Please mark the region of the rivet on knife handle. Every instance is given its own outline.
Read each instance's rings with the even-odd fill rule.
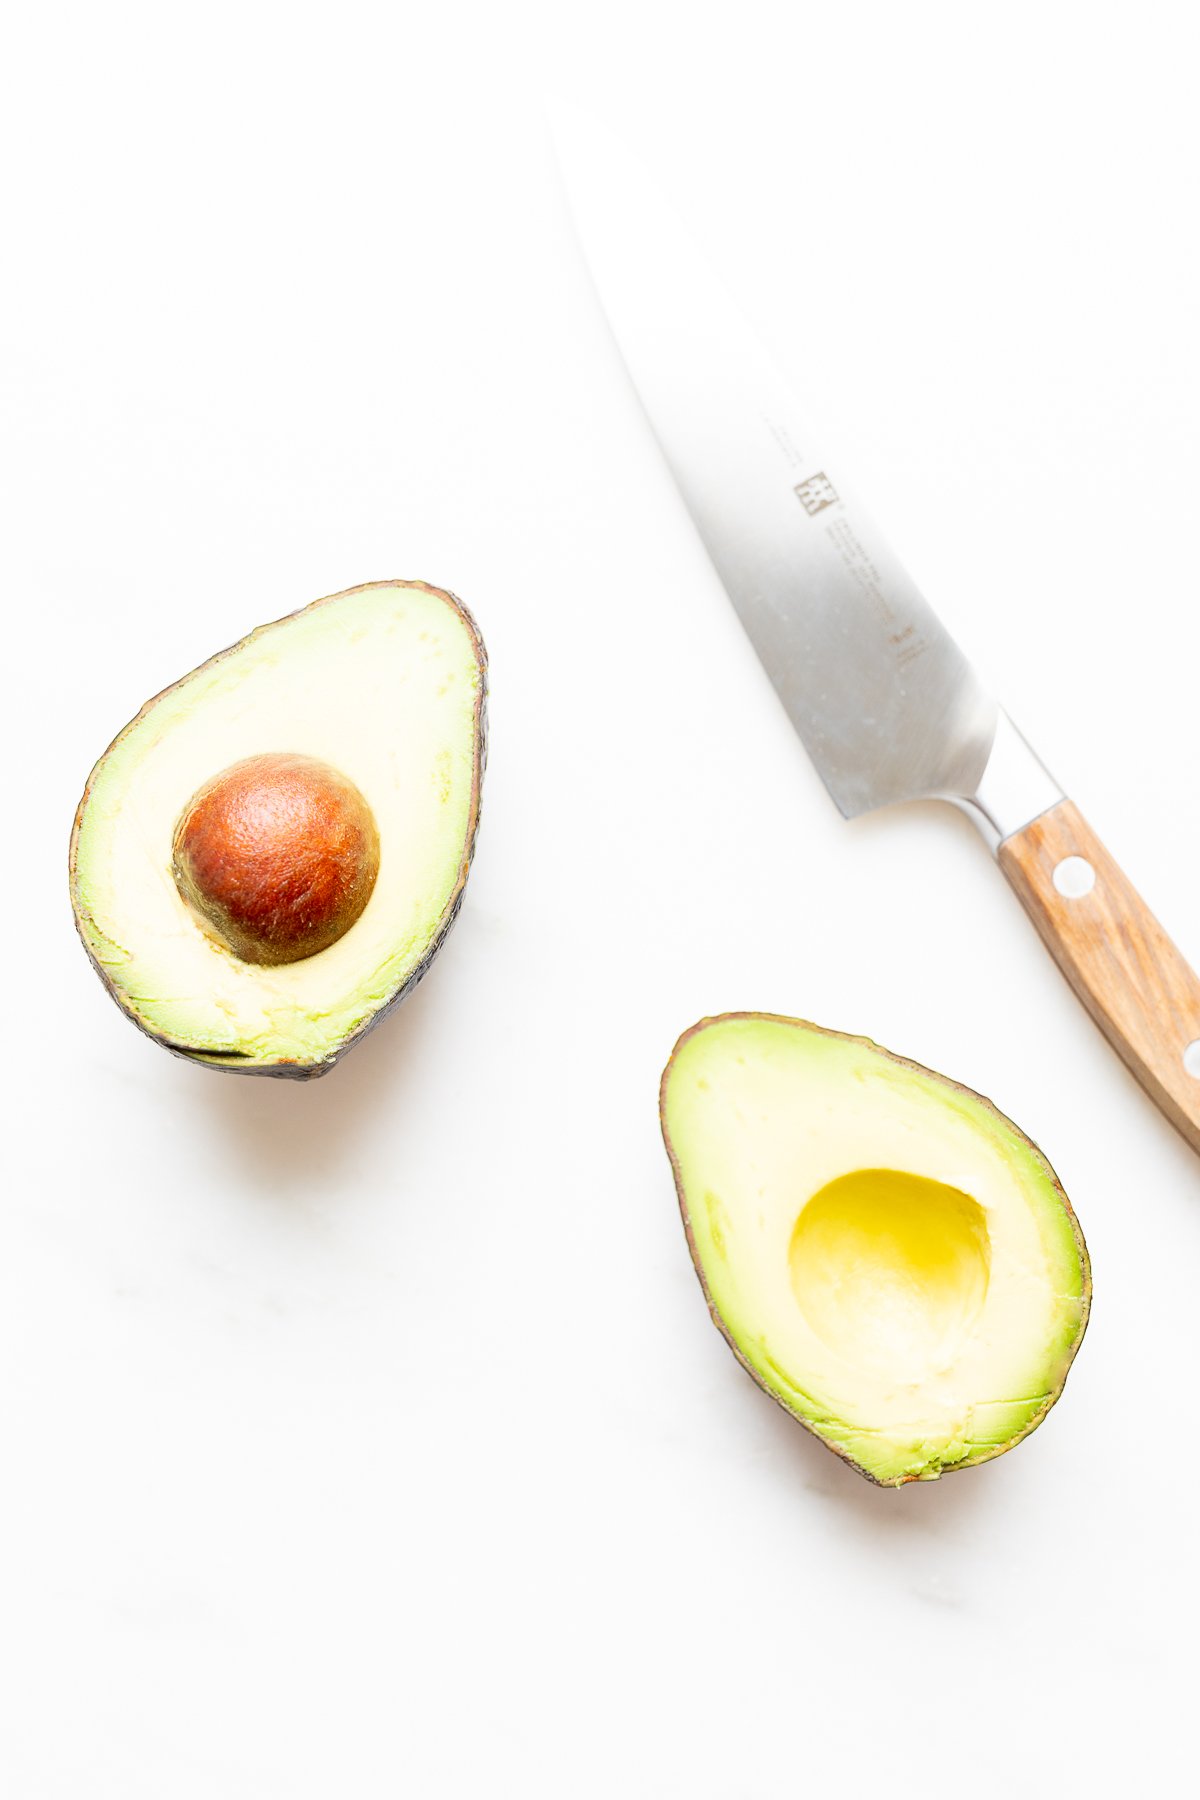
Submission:
[[[1193,1148],[1200,1150],[1200,981],[1071,801],[1065,799],[999,844],[998,863],[1074,990],[1142,1086]]]

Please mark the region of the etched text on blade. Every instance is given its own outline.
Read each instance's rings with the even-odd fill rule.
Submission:
[[[977,682],[966,660],[840,476],[817,463],[776,407],[753,406],[714,377],[681,406],[653,391],[667,384],[650,376],[647,408],[688,508],[756,650],[831,794],[848,816],[899,800],[936,795],[969,796],[984,770],[998,710]]]
[[[612,144],[584,146],[571,171],[576,205],[597,284],[624,359],[689,510],[743,622],[819,772],[842,811],[851,815],[894,801],[931,795],[970,796],[985,768],[999,711],[841,477],[816,450],[783,380],[718,280],[646,180]]]

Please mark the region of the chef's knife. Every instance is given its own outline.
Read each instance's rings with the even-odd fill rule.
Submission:
[[[944,798],[964,808],[983,832],[1013,888],[1080,999],[1154,1101],[1194,1148],[1200,1151],[1200,981],[1078,812],[989,694],[858,501],[845,478],[814,446],[803,414],[746,324],[641,173],[607,138],[575,120],[555,132],[576,222],[611,326],[672,473],[718,573],[812,761],[845,817],[909,798]]]

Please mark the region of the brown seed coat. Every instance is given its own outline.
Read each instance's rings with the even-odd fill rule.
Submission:
[[[361,915],[371,895],[379,868],[379,834],[373,815],[359,789],[343,774],[326,763],[299,754],[271,753],[248,758],[219,774],[197,791],[180,816],[173,839],[173,869],[180,892],[218,939],[245,962],[277,966],[319,953],[337,941]]]

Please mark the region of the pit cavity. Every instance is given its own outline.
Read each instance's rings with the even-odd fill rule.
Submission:
[[[801,1209],[791,1236],[789,1263],[792,1292],[811,1330],[846,1363],[897,1382],[914,1383],[953,1364],[985,1303],[990,1273],[990,1243],[985,1212],[969,1194],[926,1177],[889,1169],[863,1169],[841,1176],[820,1189]]]

